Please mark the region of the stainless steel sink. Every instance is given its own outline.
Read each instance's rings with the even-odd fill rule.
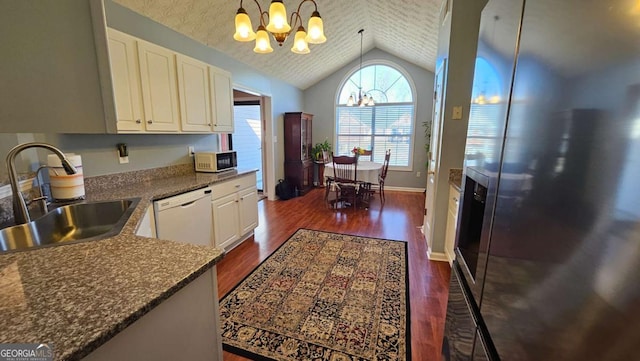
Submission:
[[[0,253],[14,251],[100,239],[116,235],[120,232],[134,210],[140,199],[135,198],[112,201],[78,203],[64,206],[54,209],[42,217],[28,223],[14,226],[0,230]]]

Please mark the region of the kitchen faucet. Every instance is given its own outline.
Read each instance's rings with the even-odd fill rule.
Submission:
[[[68,161],[62,151],[55,147],[49,144],[40,142],[33,142],[29,143],[20,144],[10,150],[6,159],[7,167],[12,191],[14,219],[16,225],[27,223],[31,221],[30,217],[24,197],[19,188],[19,183],[15,166],[15,159],[18,154],[24,150],[30,148],[43,148],[49,150],[58,156],[65,171],[69,175],[76,174],[77,172],[76,168]]]

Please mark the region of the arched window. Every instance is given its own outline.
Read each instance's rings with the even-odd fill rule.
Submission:
[[[376,63],[355,71],[343,82],[336,100],[336,143],[334,149],[334,154],[349,155],[353,147],[358,147],[373,150],[372,161],[383,162],[386,149],[391,149],[390,167],[400,170],[411,170],[412,166],[415,116],[415,101],[413,87],[408,77],[402,72],[391,65]],[[361,74],[362,84],[362,90],[374,98],[375,106],[360,107],[356,106],[347,106],[347,102],[350,95],[354,94],[357,102]]]

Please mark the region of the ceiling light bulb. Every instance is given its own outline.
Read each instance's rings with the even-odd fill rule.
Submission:
[[[269,12],[269,23],[266,28],[269,32],[276,33],[288,33],[291,29],[291,28],[287,21],[287,16],[286,9],[282,1],[283,0],[273,0],[270,5]]]
[[[256,33],[256,41],[255,45],[254,52],[264,54],[273,52],[270,42],[269,35],[265,29],[264,26],[260,25]]]
[[[256,35],[253,31],[251,21],[245,10],[243,8],[239,8],[236,15],[235,20],[235,24],[236,30],[233,36],[235,40],[243,42],[253,41],[256,37]]]
[[[349,106],[353,106],[355,102],[353,92],[352,95],[349,96],[348,100],[346,105]]]
[[[359,107],[363,107],[365,106],[365,102],[363,97],[362,96],[361,94],[358,101],[358,105]]]
[[[375,104],[374,100],[372,96],[371,97],[370,95],[369,100],[367,104],[369,106],[374,106]]]
[[[311,44],[320,44],[326,42],[326,38],[324,34],[323,27],[323,21],[318,11],[314,11],[308,22],[308,27],[309,31],[307,36],[306,41]]]
[[[293,44],[291,51],[297,54],[306,54],[311,53],[307,43],[305,39],[307,35],[305,31],[304,27],[300,26],[296,32]]]

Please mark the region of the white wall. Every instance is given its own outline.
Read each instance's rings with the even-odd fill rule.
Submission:
[[[416,118],[413,166],[413,171],[389,171],[385,185],[395,187],[424,188],[426,181],[426,169],[427,155],[425,149],[425,128],[421,125],[425,120],[430,120],[432,115],[434,73],[394,56],[379,49],[375,48],[363,55],[363,61],[367,62],[381,60],[396,64],[406,71],[412,79],[416,87]],[[313,143],[323,142],[327,138],[333,145],[335,129],[335,108],[336,96],[342,81],[354,71],[358,69],[359,62],[358,58],[312,86],[304,90],[304,111],[313,114]],[[420,172],[420,176],[416,178],[416,172]]]

